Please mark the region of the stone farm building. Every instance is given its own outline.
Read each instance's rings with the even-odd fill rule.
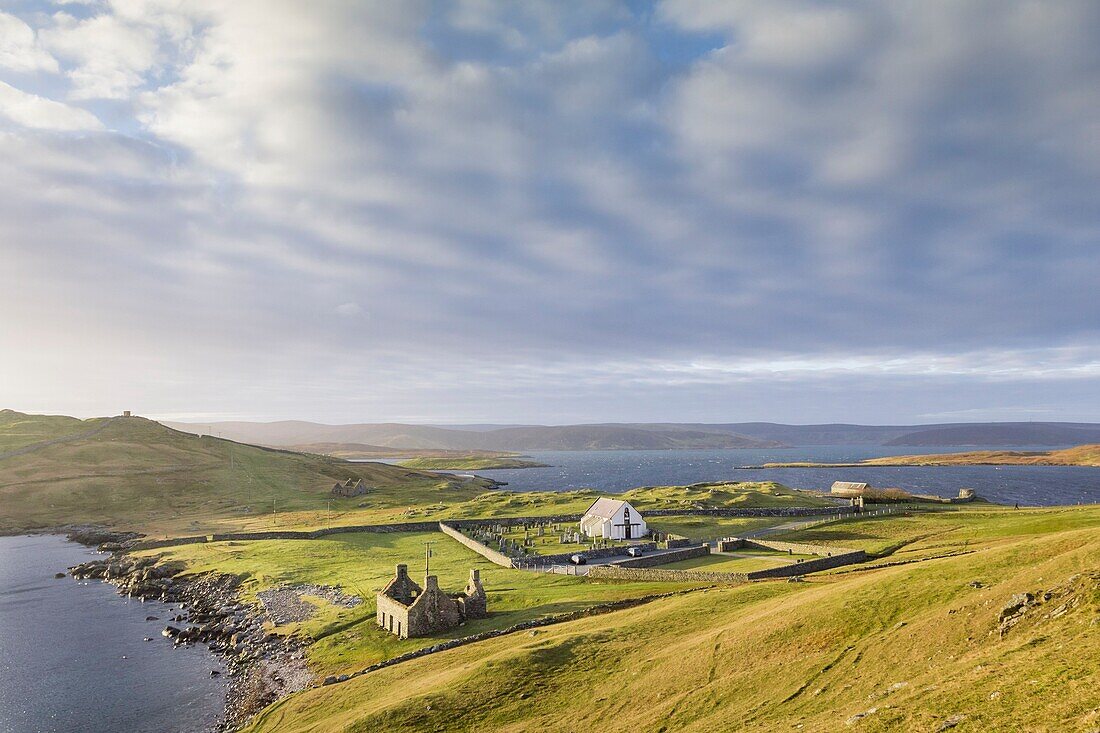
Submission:
[[[344,483],[337,482],[332,489],[332,494],[343,497],[352,497],[366,494],[369,491],[361,478],[356,481],[350,478]]]
[[[437,575],[426,575],[423,589],[410,578],[407,571],[407,565],[399,564],[396,568],[395,576],[377,596],[377,625],[401,638],[421,637],[455,628],[467,619],[484,618],[487,614],[487,598],[477,569],[472,570],[464,593],[453,596],[446,594],[439,588]]]
[[[836,481],[831,486],[830,493],[837,496],[846,497],[856,497],[861,496],[869,492],[871,486],[865,482]]]
[[[588,509],[580,521],[581,532],[587,537],[620,540],[640,539],[649,533],[646,523],[639,512],[625,501],[599,497]]]

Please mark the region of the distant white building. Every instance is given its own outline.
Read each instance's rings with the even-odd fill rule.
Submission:
[[[649,532],[646,523],[639,512],[626,501],[604,498],[599,498],[591,505],[580,521],[581,532],[587,537],[620,540],[638,539],[647,536]]]

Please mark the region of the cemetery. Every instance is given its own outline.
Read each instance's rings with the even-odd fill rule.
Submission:
[[[588,538],[581,534],[576,522],[564,522],[532,520],[529,524],[512,525],[486,520],[485,524],[466,524],[460,529],[466,536],[510,558],[522,559],[620,547],[626,548],[630,542],[600,538]]]

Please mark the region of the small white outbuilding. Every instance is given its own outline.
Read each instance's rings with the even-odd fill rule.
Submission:
[[[647,536],[649,532],[646,523],[639,512],[626,501],[604,498],[599,498],[589,507],[580,522],[581,531],[586,537],[619,540],[638,539]]]

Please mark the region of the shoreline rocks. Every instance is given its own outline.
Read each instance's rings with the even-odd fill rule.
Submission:
[[[266,616],[260,608],[241,603],[238,598],[240,579],[232,575],[208,574],[196,576],[181,576],[185,566],[177,562],[159,563],[153,558],[135,558],[117,552],[108,557],[75,565],[69,570],[73,578],[102,580],[116,586],[120,594],[133,598],[153,600],[177,606],[178,612],[160,633],[178,646],[200,643],[225,661],[228,680],[223,720],[214,730],[219,732],[236,730],[267,705],[312,683],[312,678],[305,665],[303,650],[307,643],[295,637],[284,637],[264,629]],[[158,617],[148,616],[146,621],[156,621]]]

